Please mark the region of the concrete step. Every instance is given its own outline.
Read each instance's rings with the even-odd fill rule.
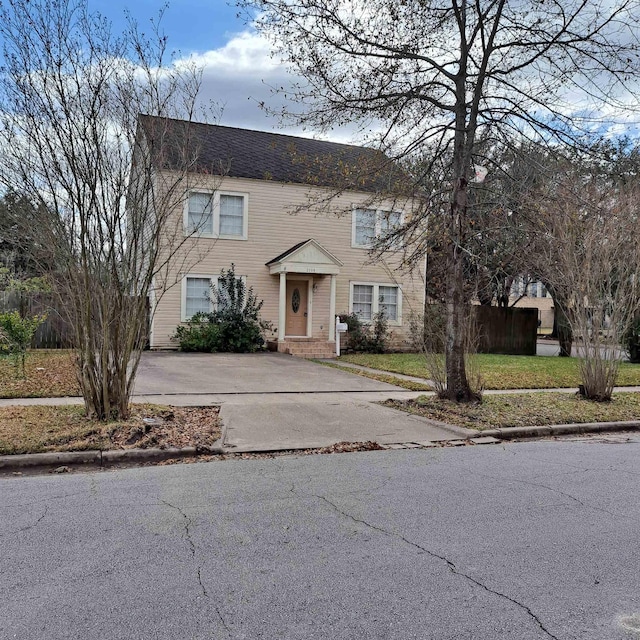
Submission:
[[[277,349],[280,353],[285,353],[299,357],[310,358],[330,358],[335,356],[335,342],[330,342],[313,338],[292,338],[280,343],[271,342],[270,347]]]

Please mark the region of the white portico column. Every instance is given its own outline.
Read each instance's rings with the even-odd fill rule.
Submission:
[[[279,302],[278,338],[279,343],[280,342],[284,341],[285,337],[286,313],[286,272],[280,272]]]
[[[330,293],[329,316],[330,314],[329,323],[329,341],[331,342],[335,340],[335,325],[336,321],[335,317],[336,313],[336,275],[330,275]]]

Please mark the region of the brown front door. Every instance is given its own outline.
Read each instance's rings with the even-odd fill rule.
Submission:
[[[286,295],[287,295],[286,308],[286,319],[285,332],[287,336],[307,336],[307,320],[308,314],[307,297],[308,281],[287,280]]]

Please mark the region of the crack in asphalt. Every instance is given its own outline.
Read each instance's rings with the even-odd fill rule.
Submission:
[[[574,464],[569,462],[557,462],[544,458],[527,456],[528,461],[541,462],[550,465],[563,467],[564,468],[569,467],[581,472],[602,471],[608,472],[613,471],[635,476],[640,475],[640,473],[616,467],[611,465],[606,467],[586,467],[583,465]],[[627,444],[640,444],[635,442]],[[567,475],[565,474],[553,474],[556,475]],[[570,474],[571,472],[566,473]]]
[[[210,597],[203,582],[202,575],[202,567],[197,563],[196,556],[196,547],[191,536],[191,532],[192,520],[182,509],[164,500],[160,500],[163,504],[176,511],[181,515],[183,519],[184,533],[183,538],[188,544],[192,559],[196,566],[196,578],[202,592],[203,596],[211,602],[216,613],[222,625],[230,638],[232,636],[231,631],[224,618],[218,606]]]
[[[32,524],[18,529],[18,532],[21,532],[34,528],[39,525],[46,516],[50,507],[46,504],[45,504],[43,512],[41,516]]]
[[[332,507],[336,512],[356,523],[361,524],[373,530],[389,537],[396,538],[430,556],[443,561],[452,573],[465,579],[489,593],[504,599],[520,608],[524,611],[536,622],[539,627],[547,636],[553,640],[559,640],[559,638],[549,631],[538,617],[528,606],[501,592],[493,589],[476,579],[460,570],[453,562],[444,556],[438,554],[408,539],[401,534],[379,527],[348,513],[343,510],[330,500],[324,496],[314,494],[310,494],[316,498],[322,500]]]
[[[15,530],[0,534],[0,537],[4,537],[17,534],[34,528],[38,526],[46,516],[50,507],[46,504],[45,504],[43,512],[33,523],[19,528]]]
[[[503,478],[475,472],[473,475],[498,481],[502,483],[507,482],[511,482],[542,488],[572,500],[585,508],[604,513],[613,517],[618,517],[636,520],[636,518],[623,514],[616,513],[603,508],[591,505],[582,501],[576,497],[559,489],[540,483],[511,477],[507,478]]]
[[[58,500],[63,500],[67,498],[78,496],[86,497],[86,491],[80,491],[71,493],[47,497],[29,502],[25,503],[5,504],[0,504],[0,509],[5,509],[20,508],[29,507],[44,503],[49,503]]]

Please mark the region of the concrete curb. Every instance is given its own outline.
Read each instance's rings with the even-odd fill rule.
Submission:
[[[169,459],[176,459],[201,455],[212,455],[242,453],[275,453],[281,451],[295,451],[299,449],[318,449],[323,447],[298,444],[284,447],[227,447],[223,445],[226,432],[211,447],[200,447],[133,449],[100,451],[94,450],[75,452],[58,452],[31,454],[21,454],[0,456],[0,471],[48,467],[93,465],[101,468],[120,463],[156,462]],[[603,423],[581,423],[541,426],[504,428],[480,431],[462,438],[443,439],[438,442],[450,442],[462,443],[491,438],[506,440],[521,438],[547,437],[557,435],[577,434],[640,430],[640,421],[619,421]],[[382,445],[386,450],[393,445]],[[398,444],[395,448],[407,448]]]
[[[505,440],[517,438],[538,437],[546,437],[558,435],[594,433],[634,430],[640,430],[640,421],[616,421],[618,422],[594,423],[576,423],[556,425],[521,427],[510,427],[479,431],[478,435],[482,436],[499,438]]]
[[[24,468],[91,465],[99,467],[106,467],[113,464],[122,463],[153,462],[174,458],[192,457],[197,455],[220,454],[225,452],[219,444],[220,440],[215,444],[209,447],[160,448],[140,449],[110,450],[106,451],[94,450],[75,452],[62,452],[10,455],[0,456],[0,471]]]

